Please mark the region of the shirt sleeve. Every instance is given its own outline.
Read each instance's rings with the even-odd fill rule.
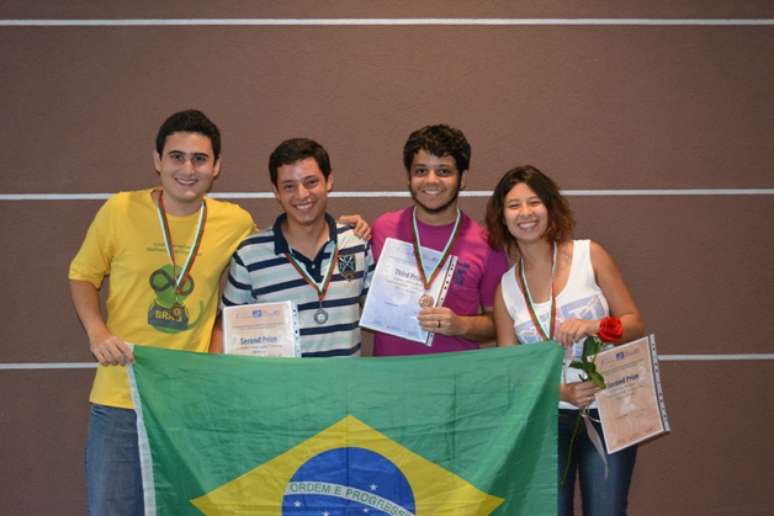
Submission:
[[[363,288],[361,294],[363,298],[367,295],[368,290],[369,290],[375,268],[375,264],[373,254],[373,249],[371,243],[367,241],[365,251],[364,277]]]
[[[233,255],[229,266],[229,270],[227,279],[221,301],[221,307],[249,304],[256,302],[255,297],[253,296],[249,272],[237,250]]]
[[[241,212],[241,222],[242,230],[239,236],[238,240],[240,243],[246,239],[250,235],[258,232],[260,230],[255,223],[252,215],[248,212],[240,207],[239,209]]]
[[[369,243],[371,248],[370,252],[375,262],[378,258],[383,247],[387,237],[385,229],[385,216],[383,215],[375,219],[372,229],[371,239]]]
[[[501,251],[495,251],[490,249],[488,255],[486,262],[486,271],[482,280],[480,294],[480,303],[482,307],[489,309],[494,306],[494,295],[503,275],[509,268],[509,264],[505,253]]]
[[[113,221],[115,208],[111,199],[101,206],[90,226],[79,250],[70,265],[68,276],[70,280],[87,281],[99,289],[104,279],[110,272],[112,259],[115,253],[114,225]]]

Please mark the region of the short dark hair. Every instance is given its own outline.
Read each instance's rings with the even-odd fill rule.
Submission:
[[[449,155],[454,157],[456,168],[462,173],[468,170],[471,156],[471,148],[462,131],[444,124],[426,126],[411,133],[404,147],[403,154],[403,159],[406,170],[410,171],[414,156],[419,150],[424,150],[438,157]]]
[[[284,141],[272,152],[269,158],[269,168],[271,181],[276,187],[277,183],[277,172],[280,167],[284,165],[288,165],[307,158],[314,158],[326,181],[331,171],[330,161],[328,153],[320,144],[313,140],[306,138],[293,138]]]
[[[548,215],[548,226],[543,237],[552,242],[561,242],[569,239],[575,223],[572,212],[566,199],[562,196],[558,187],[554,181],[538,169],[530,165],[516,166],[510,170],[501,178],[487,204],[486,215],[486,223],[490,245],[496,249],[503,249],[510,253],[517,252],[517,241],[509,231],[504,221],[505,198],[514,186],[520,183],[526,183],[537,195],[546,207]]]
[[[189,132],[202,134],[210,139],[213,151],[215,162],[219,159],[221,148],[220,132],[217,126],[203,113],[197,110],[190,109],[175,113],[168,117],[160,127],[156,139],[156,150],[159,155],[162,154],[167,137],[172,134],[178,132]]]

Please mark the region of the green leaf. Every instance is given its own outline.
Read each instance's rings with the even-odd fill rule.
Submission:
[[[591,380],[595,385],[601,389],[605,389],[606,387],[603,376],[595,370],[593,371],[589,371],[588,373]]]
[[[601,341],[598,337],[594,336],[590,336],[585,339],[583,344],[583,348],[582,357],[584,362],[587,362],[589,357],[594,356],[600,352],[603,345]]]
[[[598,338],[592,336],[585,339],[583,345],[582,359],[579,361],[575,360],[570,363],[570,367],[579,369],[586,374],[580,378],[584,381],[591,381],[602,390],[606,387],[603,376],[597,370],[594,361],[589,359],[591,357],[595,358],[598,353],[602,350],[603,344]]]

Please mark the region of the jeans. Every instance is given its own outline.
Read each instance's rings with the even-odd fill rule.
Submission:
[[[86,446],[86,463],[87,511],[90,516],[129,516],[142,515],[144,511],[143,495],[135,412],[131,409],[116,408],[92,403]]]
[[[636,445],[607,456],[608,468],[608,479],[604,479],[604,464],[593,444],[586,433],[585,425],[582,421],[573,447],[570,468],[563,486],[559,487],[558,515],[563,516],[572,516],[576,474],[579,472],[583,512],[584,516],[618,516],[626,514],[628,493],[636,456]],[[559,461],[558,474],[560,482],[567,462],[568,449],[579,411],[560,409],[558,429],[558,457]],[[599,420],[598,410],[593,409],[588,412],[592,418]],[[593,422],[604,444],[601,424]]]

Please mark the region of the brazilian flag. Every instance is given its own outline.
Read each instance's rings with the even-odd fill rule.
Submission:
[[[552,515],[556,513],[557,482],[556,419],[562,351],[558,345],[548,344],[408,357],[385,358],[301,359],[263,358],[200,354],[137,346],[130,376],[138,419],[146,515],[281,515],[294,516],[407,515],[428,516],[460,515]]]

